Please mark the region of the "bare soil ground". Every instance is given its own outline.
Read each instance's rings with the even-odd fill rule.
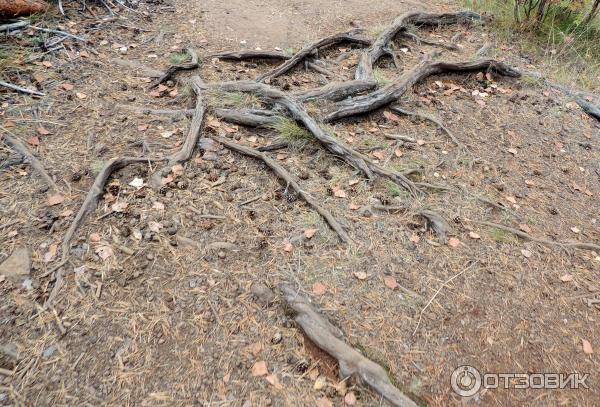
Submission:
[[[600,243],[600,126],[560,93],[530,81],[473,74],[435,76],[416,86],[402,106],[439,117],[468,149],[459,149],[436,126],[383,110],[330,125],[337,138],[393,168],[421,170],[412,179],[452,187],[414,198],[382,178],[371,184],[312,140],[292,140],[289,147],[269,154],[302,180],[302,186],[343,223],[354,242],[345,246],[310,207],[294,197],[263,163],[205,141],[172,182],[158,190],[135,184],[138,178],[148,183],[154,164],[132,165],[112,175],[98,207],[76,233],[61,289],[50,310],[40,309],[55,283],[60,242],[104,161],[117,156],[162,155],[179,149],[190,119],[140,112],[126,108],[178,109],[191,107],[189,88],[170,81],[157,95],[145,70],[118,65],[116,57],[164,71],[171,55],[190,45],[202,56],[225,49],[298,49],[312,39],[362,26],[373,36],[395,17],[416,7],[439,11],[458,9],[454,4],[391,1],[187,1],[142,3],[137,11],[121,9],[117,18],[103,20],[106,9],[88,4],[89,12],[67,9],[68,19],[46,18],[92,39],[88,45],[66,40],[64,49],[41,56],[29,65],[26,44],[36,32],[3,44],[14,51],[22,71],[11,78],[47,93],[42,99],[2,92],[2,128],[27,143],[59,185],[62,201],[26,163],[0,171],[0,262],[22,246],[32,250],[31,288],[0,279],[0,405],[143,405],[271,406],[344,405],[355,395],[359,406],[387,405],[377,394],[348,380],[339,381],[336,362],[313,345],[296,326],[279,297],[268,305],[256,300],[250,289],[256,281],[274,288],[285,281],[299,286],[344,334],[347,341],[386,368],[394,382],[421,403],[442,406],[469,403],[487,405],[600,405],[599,350],[600,253],[541,245],[474,221],[504,224],[548,240]],[[451,390],[450,377],[455,368],[467,363],[484,372],[589,372],[588,390],[487,390],[470,399],[462,399]],[[459,51],[443,51],[447,60],[469,60],[490,38],[485,28],[456,26],[421,31],[422,36],[448,42],[460,32]],[[197,72],[205,82],[254,78],[274,65],[268,63],[230,62],[206,58]],[[275,130],[233,126],[208,113],[203,133],[220,135],[254,147],[270,145],[280,137]],[[320,55],[338,79],[352,79],[360,50],[338,45]],[[289,91],[312,88],[326,82],[323,76],[299,66],[276,83]],[[418,214],[423,209],[437,210],[452,225],[452,244],[441,244]],[[408,69],[433,47],[398,41],[403,69]],[[239,107],[263,104],[259,99],[206,94],[209,104]],[[531,63],[507,50],[498,50],[499,59],[525,70]],[[376,74],[382,83],[399,75],[391,61],[383,60]],[[253,365],[263,360],[272,376],[252,376]],[[409,205],[409,210],[389,213],[376,210],[379,205]],[[15,155],[11,148],[1,145],[0,162]],[[413,137],[418,142],[398,144],[390,135]],[[323,107],[308,105],[312,113]],[[333,63],[344,52],[349,57]]]

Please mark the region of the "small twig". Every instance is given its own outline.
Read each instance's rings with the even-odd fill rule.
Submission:
[[[453,276],[444,282],[438,289],[427,303],[420,312],[417,324],[412,334],[414,336],[418,330],[423,314],[435,299],[440,292],[445,287],[451,282],[458,277],[463,274],[476,264],[478,262],[473,262],[459,273]]]
[[[84,42],[88,42],[87,38],[80,37],[71,33],[59,30],[51,29],[41,27],[33,26],[33,25],[29,27],[31,28],[40,31],[45,32],[62,35],[65,36]]]
[[[38,96],[45,96],[45,94],[38,91],[20,87],[11,83],[3,81],[0,81],[0,86],[17,91],[17,92]]]

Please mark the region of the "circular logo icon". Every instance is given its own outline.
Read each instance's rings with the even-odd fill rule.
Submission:
[[[451,377],[451,386],[454,392],[463,397],[469,397],[475,395],[481,388],[482,384],[482,380],[480,372],[475,367],[467,365],[463,365],[455,369]]]

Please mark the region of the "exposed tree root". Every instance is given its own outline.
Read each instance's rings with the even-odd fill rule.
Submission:
[[[354,81],[338,82],[332,82],[322,87],[298,92],[294,94],[297,100],[303,102],[320,99],[334,101],[339,101],[355,95],[361,93],[374,89],[377,85],[377,81],[370,81],[352,80]]]
[[[355,78],[362,80],[374,80],[373,70],[378,60],[385,55],[389,53],[389,43],[401,32],[407,32],[408,27],[411,25],[421,26],[426,25],[431,26],[448,25],[471,22],[472,21],[481,21],[482,17],[478,14],[466,11],[457,13],[443,13],[443,14],[419,12],[409,12],[399,17],[392,23],[390,27],[383,31],[373,43],[370,48],[364,51],[362,55],[356,71]]]
[[[10,134],[6,129],[2,128],[5,133],[3,137],[4,142],[11,148],[23,156],[28,163],[39,173],[46,183],[51,189],[55,191],[59,191],[59,188],[44,168],[44,167],[41,163],[17,137]]]
[[[280,178],[286,182],[288,186],[292,188],[295,192],[317,212],[322,216],[329,225],[338,235],[342,241],[346,243],[351,241],[350,237],[339,222],[335,218],[332,214],[320,205],[315,198],[301,188],[296,178],[278,163],[265,154],[252,148],[235,143],[228,139],[219,136],[211,135],[214,140],[224,145],[228,148],[242,154],[261,160]]]
[[[557,246],[566,249],[572,248],[600,252],[600,245],[588,242],[558,242],[532,236],[520,230],[500,224],[484,221],[471,220],[472,222],[492,227],[506,231],[524,239],[539,243],[548,246]]]
[[[155,172],[151,178],[150,183],[154,188],[161,187],[162,178],[170,172],[172,167],[177,164],[182,164],[190,159],[198,141],[202,127],[205,113],[205,108],[201,91],[203,84],[201,80],[198,76],[193,76],[190,81],[192,88],[196,95],[195,109],[191,124],[184,142],[180,150],[167,158],[168,161],[166,166]]]
[[[412,40],[418,44],[416,45],[424,44],[428,45],[442,48],[454,51],[458,50],[458,46],[454,44],[450,44],[442,43],[422,38],[416,34],[408,31],[403,31],[405,32],[400,33],[401,36]]]
[[[578,97],[575,99],[578,104],[583,110],[583,111],[591,117],[596,119],[596,120],[600,121],[600,108],[597,107],[593,104],[585,100],[580,97]]]
[[[236,51],[216,53],[208,56],[215,57],[224,60],[240,61],[247,60],[289,60],[292,56],[280,51],[272,51],[252,50],[244,51]]]
[[[219,108],[215,108],[210,111],[215,116],[225,121],[236,124],[253,127],[269,128],[278,121],[278,117],[275,112],[270,110],[252,109],[239,109],[241,110]],[[134,106],[121,104],[116,106],[122,109],[150,115],[162,115],[176,117],[192,117],[196,109],[151,109],[140,106]]]
[[[416,403],[392,384],[384,368],[367,358],[344,341],[342,332],[316,311],[308,299],[289,286],[283,285],[281,289],[286,303],[296,314],[294,319],[309,339],[321,349],[333,357],[338,361],[340,374],[344,378],[353,377],[359,381],[365,383],[396,407],[417,407]]]
[[[196,52],[191,48],[185,50],[191,56],[191,61],[180,64],[175,64],[170,66],[167,71],[160,75],[158,79],[151,84],[150,88],[155,87],[164,82],[168,80],[177,72],[183,70],[190,70],[198,68],[199,65],[198,60],[198,56]]]
[[[398,105],[391,105],[389,110],[405,115],[419,118],[423,120],[432,122],[448,136],[456,146],[466,149],[466,146],[455,137],[454,135],[441,121],[434,117],[423,113],[414,112],[406,110],[402,108]]]
[[[444,218],[436,212],[429,210],[422,210],[419,214],[427,220],[429,225],[434,232],[438,235],[439,239],[442,244],[446,244],[448,241],[447,234],[451,232],[451,228]]]
[[[315,120],[306,111],[300,104],[291,97],[279,90],[269,85],[254,82],[244,81],[237,82],[225,82],[206,85],[223,91],[251,92],[255,93],[262,97],[270,100],[287,108],[295,120],[301,122],[314,136],[323,145],[332,153],[341,157],[345,161],[362,172],[368,179],[372,180],[375,174],[385,177],[391,180],[415,195],[419,193],[419,188],[414,183],[399,172],[386,169],[376,164],[369,158],[345,145],[340,141],[323,130]]]
[[[45,310],[51,305],[62,286],[63,266],[67,263],[70,250],[70,243],[76,231],[80,226],[87,215],[96,208],[98,202],[110,175],[117,170],[132,164],[160,161],[160,159],[154,159],[146,157],[124,157],[113,159],[107,162],[96,177],[93,184],[88,192],[87,196],[62,240],[61,249],[61,262],[46,274],[50,274],[57,271],[56,280],[55,284],[44,305]]]
[[[427,58],[414,68],[403,75],[399,79],[388,85],[369,94],[338,103],[339,109],[331,113],[324,118],[324,122],[332,122],[350,116],[367,113],[396,101],[417,83],[433,75],[452,72],[467,72],[479,70],[488,70],[505,76],[514,77],[519,77],[520,73],[512,68],[500,62],[493,60],[484,60],[469,62],[460,62],[456,63],[444,62],[430,62]]]
[[[327,47],[344,42],[354,43],[364,45],[370,45],[371,41],[367,39],[357,36],[358,31],[349,31],[351,32],[338,33],[324,38],[307,45],[289,59],[271,71],[270,71],[259,76],[256,80],[258,82],[264,82],[268,83],[272,80],[286,73],[315,51],[321,48]]]

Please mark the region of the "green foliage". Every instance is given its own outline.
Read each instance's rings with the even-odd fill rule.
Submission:
[[[393,197],[397,197],[402,195],[402,191],[399,186],[395,183],[391,181],[388,181],[387,184],[387,190],[389,195]]]
[[[190,60],[190,56],[187,53],[184,52],[180,53],[172,53],[169,58],[169,62],[174,65],[177,65],[182,64]]]
[[[304,128],[299,126],[295,120],[285,117],[281,117],[278,121],[271,126],[278,134],[280,139],[290,142],[309,140],[313,137],[310,132]]]

